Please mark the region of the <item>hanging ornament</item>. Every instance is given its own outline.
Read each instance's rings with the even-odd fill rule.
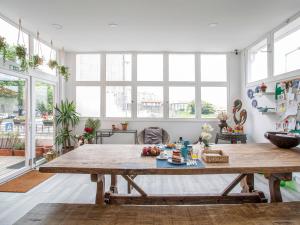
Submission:
[[[53,44],[53,42],[51,39],[51,46],[50,55],[48,63],[48,67],[53,70],[54,68],[55,70],[58,66],[58,62],[54,59],[52,59]]]
[[[15,48],[17,59],[19,60],[20,64],[21,71],[27,71],[28,69],[28,64],[26,59],[27,51],[26,47],[25,46],[24,33],[23,35],[22,28],[21,19],[19,19],[19,26],[18,33],[17,46]],[[23,43],[21,45],[20,40],[20,36],[22,36]]]
[[[31,68],[36,69],[38,66],[43,65],[42,50],[41,48],[39,32],[37,32],[36,46],[35,44],[34,49],[37,49],[37,54],[35,54],[30,58],[29,65]]]

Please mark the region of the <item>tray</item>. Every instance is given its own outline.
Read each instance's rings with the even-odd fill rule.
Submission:
[[[229,156],[225,154],[222,150],[203,150],[202,155],[202,159],[207,163],[228,163],[229,161]]]

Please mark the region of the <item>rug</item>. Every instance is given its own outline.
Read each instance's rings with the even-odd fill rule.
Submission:
[[[36,170],[32,170],[14,179],[0,185],[0,192],[7,192],[24,193],[35,187],[48,179],[54,175],[56,174],[51,173],[40,173],[40,172]]]

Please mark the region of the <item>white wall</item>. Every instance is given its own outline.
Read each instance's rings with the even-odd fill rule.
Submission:
[[[276,127],[276,122],[280,120],[279,115],[275,114],[264,114],[260,113],[257,109],[252,107],[251,100],[247,96],[247,90],[251,88],[253,91],[257,85],[262,82],[258,82],[254,84],[246,84],[246,69],[244,53],[242,53],[241,60],[241,72],[242,76],[241,81],[242,100],[246,109],[248,113],[248,119],[245,126],[245,130],[247,134],[248,138],[250,142],[260,143],[269,142],[268,140],[264,138],[264,133],[268,131],[275,131]],[[265,106],[272,107],[276,107],[275,100],[275,95],[270,96],[254,97],[258,102],[258,106],[265,107]],[[285,80],[292,78],[300,77],[300,76],[286,76],[282,77],[274,77],[263,82],[268,86],[267,92],[271,92],[275,90],[275,86],[278,81]]]
[[[214,127],[216,132],[219,129],[217,125],[218,121],[203,121],[198,120],[192,121],[169,121],[171,120],[157,121],[154,120],[150,121],[137,121],[129,121],[129,129],[136,129],[139,131],[146,127],[153,126],[158,126],[163,128],[167,130],[171,137],[171,141],[176,141],[181,135],[184,139],[188,139],[192,141],[196,141],[200,134],[201,130],[201,126],[204,122],[208,122]],[[240,70],[240,55],[230,54],[228,54],[229,90],[229,107],[230,111],[232,103],[235,99],[240,98],[241,89]],[[70,67],[71,75],[71,79],[67,82],[66,95],[69,100],[76,100],[75,92],[76,80],[75,82],[76,72],[76,61],[74,53],[66,53],[66,64]],[[109,138],[104,138],[104,143],[133,143],[133,135],[128,134],[124,135],[119,135],[115,134],[115,135]],[[102,124],[101,128],[111,128],[111,124],[119,124],[120,121],[116,121],[106,120],[100,117]],[[84,119],[82,119],[79,125],[76,130],[76,134],[82,134],[84,126]]]

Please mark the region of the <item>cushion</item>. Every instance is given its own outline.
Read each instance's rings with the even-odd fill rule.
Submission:
[[[158,144],[162,143],[162,129],[160,128],[146,128],[145,130],[144,143],[147,144]]]

